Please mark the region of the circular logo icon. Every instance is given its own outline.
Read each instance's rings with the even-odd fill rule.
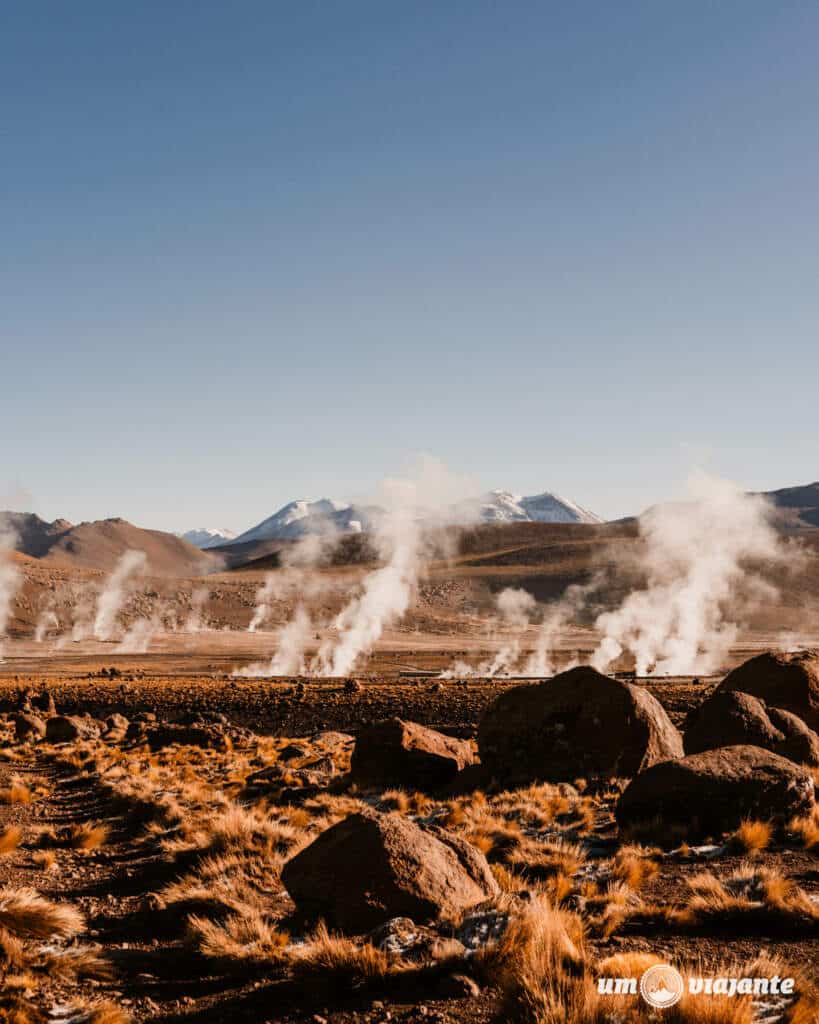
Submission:
[[[644,972],[640,981],[640,992],[643,999],[650,1005],[656,1008],[663,1009],[672,1006],[678,1002],[682,996],[684,985],[682,975],[674,968],[668,965],[658,964],[651,967]]]

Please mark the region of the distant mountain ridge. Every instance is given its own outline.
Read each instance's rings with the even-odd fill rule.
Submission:
[[[763,496],[771,500],[779,512],[782,522],[786,525],[796,527],[819,527],[819,481],[810,484],[784,488],[768,492],[762,492]]]
[[[362,533],[375,528],[385,513],[380,507],[341,503],[325,497],[317,500],[302,499],[290,502],[266,519],[238,536],[231,543],[239,544],[264,540],[294,540],[312,533],[328,532],[343,533]],[[449,517],[453,522],[513,523],[528,522],[569,523],[603,523],[600,517],[576,504],[550,492],[532,496],[521,496],[507,491],[493,490],[474,500],[460,503],[451,510]]]
[[[146,555],[149,574],[164,576],[191,576],[210,571],[219,566],[219,560],[171,533],[142,529],[118,517],[75,525],[61,519],[49,523],[33,513],[0,512],[0,530],[8,533],[12,545],[16,551],[55,566],[95,569],[110,571],[127,550],[142,550]]]

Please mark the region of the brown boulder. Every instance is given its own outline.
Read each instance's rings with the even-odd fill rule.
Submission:
[[[368,931],[394,917],[408,917],[418,923],[457,917],[462,911],[500,892],[485,857],[463,839],[438,829],[427,830],[396,813],[382,814],[368,810],[351,815],[319,835],[316,840],[285,864],[281,879],[300,911],[309,919],[324,918],[329,925],[355,934]]]
[[[684,739],[686,754],[694,754],[724,746],[749,745],[764,748],[796,762],[819,765],[819,737],[797,716],[781,709],[768,708],[762,700],[738,691],[717,691],[688,717]]]
[[[799,716],[812,730],[819,730],[819,650],[805,650],[791,653],[766,652],[751,659],[729,673],[719,686],[717,692],[738,690],[759,698],[773,706],[785,709]]]
[[[580,776],[631,776],[656,763],[683,755],[682,738],[658,701],[643,688],[607,677],[588,667],[578,667],[539,684],[518,686],[500,695],[486,711],[479,727],[478,742],[481,760],[489,774],[508,781],[547,780],[571,780]]]
[[[46,735],[46,723],[43,719],[32,713],[18,713],[13,716],[15,728],[15,737],[17,741],[41,738]]]
[[[634,829],[658,842],[673,842],[681,838],[694,839],[718,835],[737,827],[744,818],[781,821],[809,813],[814,805],[814,785],[811,773],[786,758],[758,747],[741,745],[722,747],[653,766],[633,779],[618,801],[616,815],[619,826]]]
[[[55,716],[48,719],[46,726],[46,740],[52,743],[73,742],[79,740],[89,740],[99,738],[100,732],[99,727],[95,720],[89,717],[81,716]]]
[[[784,735],[784,739],[774,751],[798,763],[803,763],[812,766],[819,766],[819,735],[811,729],[807,725],[799,716],[780,708],[768,708],[767,713],[773,725]]]
[[[735,745],[751,745],[773,750],[785,739],[784,733],[777,729],[769,718],[764,702],[746,693],[717,691],[707,700],[688,716],[685,727],[684,742],[686,755],[720,747]]]
[[[449,783],[459,771],[475,760],[469,741],[453,738],[413,722],[404,721],[395,717],[364,728],[357,737],[351,760],[351,778],[364,785],[392,783],[419,788],[440,786]]]

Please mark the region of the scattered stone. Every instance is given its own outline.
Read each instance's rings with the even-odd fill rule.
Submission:
[[[16,740],[21,742],[33,738],[43,738],[46,734],[46,723],[43,719],[32,713],[18,713],[13,716],[15,728],[15,736]]]
[[[475,980],[465,974],[449,974],[439,980],[436,986],[436,994],[443,998],[461,999],[470,998],[478,998],[481,994],[481,989]]]
[[[487,709],[479,727],[478,742],[481,761],[489,773],[505,782],[572,780],[580,776],[632,776],[654,764],[683,756],[682,738],[659,702],[643,688],[602,675],[590,667],[577,667],[537,685],[526,684],[503,692]]]
[[[100,732],[98,724],[91,717],[75,716],[55,716],[48,719],[46,726],[46,741],[53,743],[73,742],[79,740],[89,740],[99,738]]]
[[[305,757],[307,754],[307,749],[296,744],[287,744],[279,753],[279,760],[284,761],[296,760]]]
[[[394,917],[407,917],[419,923],[460,915],[464,910],[499,892],[499,887],[483,855],[464,840],[439,829],[425,829],[398,814],[381,814],[370,809],[349,816],[325,831],[283,866],[282,881],[302,914],[311,919],[324,918],[330,926],[354,933],[366,932]]]
[[[453,738],[413,722],[408,722],[396,717],[362,729],[356,741],[351,760],[351,778],[364,785],[393,783],[418,788],[443,786],[452,781],[459,771],[475,760],[469,741]]]
[[[616,810],[617,823],[661,844],[681,838],[692,841],[733,830],[746,818],[779,822],[810,813],[814,805],[814,782],[808,770],[777,754],[759,747],[739,745],[710,750],[652,766],[634,778],[619,799]]]

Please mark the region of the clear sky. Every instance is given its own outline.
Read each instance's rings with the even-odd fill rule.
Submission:
[[[48,518],[91,519],[119,514],[142,525],[179,530],[206,524],[246,528],[292,497],[363,496],[412,453],[426,450],[485,485],[530,493],[553,489],[610,518],[633,512],[674,492],[694,462],[757,490],[819,478],[819,132],[819,5],[807,2],[448,2],[271,2],[17,0],[0,12],[0,380],[0,489]]]

